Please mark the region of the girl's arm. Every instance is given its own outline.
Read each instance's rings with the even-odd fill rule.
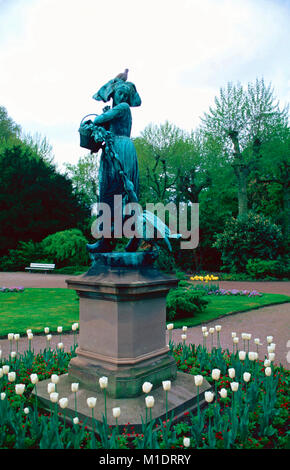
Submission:
[[[101,125],[102,124],[118,118],[121,117],[124,112],[125,107],[128,107],[127,103],[121,103],[113,108],[98,116],[94,119],[93,123],[97,125]]]

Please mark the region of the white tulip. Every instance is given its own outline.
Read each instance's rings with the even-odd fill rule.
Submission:
[[[171,381],[169,380],[165,380],[167,381],[162,381],[163,390],[165,391],[169,391],[171,388]]]
[[[267,349],[268,355],[270,353],[274,353],[275,349],[275,346],[273,349],[272,345],[268,346]]]
[[[198,375],[194,376],[195,385],[197,386],[197,387],[202,385],[203,381],[203,376],[201,375]]]
[[[17,395],[22,395],[24,392],[25,388],[25,384],[16,384],[15,387],[15,391]]]
[[[48,383],[47,388],[48,394],[50,394],[54,392],[55,392],[55,384],[53,383]]]
[[[272,372],[272,371],[271,367],[266,367],[265,370],[265,374],[266,376],[270,376]]]
[[[264,367],[269,367],[271,365],[271,361],[267,359],[264,361]]]
[[[24,410],[23,410],[26,415],[29,414],[29,410],[30,411],[28,407],[25,407]]]
[[[275,353],[270,353],[268,354],[268,358],[272,363],[274,361],[275,357]]]
[[[256,352],[249,352],[248,355],[249,360],[252,361],[256,360],[258,356]]]
[[[184,447],[186,447],[186,448],[190,446],[190,438],[186,437],[184,437],[183,442]]]
[[[204,337],[208,337],[209,332],[207,331],[206,330],[203,334]]]
[[[245,361],[246,356],[246,352],[244,351],[239,351],[239,359],[243,361],[244,359]]]
[[[20,335],[18,334],[14,334],[14,338],[16,342],[17,341],[20,339]]]
[[[149,382],[144,382],[142,386],[142,391],[147,394],[148,393],[151,391],[153,384],[152,384]]]
[[[187,335],[186,334],[182,334],[181,337],[183,341],[185,341],[187,337]]]
[[[62,326],[58,326],[57,328],[57,332],[60,333],[62,333],[63,329],[63,327]]]
[[[245,338],[249,341],[251,339],[252,335],[251,334],[247,334],[247,338]]]
[[[28,333],[28,335],[27,335],[29,340],[32,340],[33,338],[33,334],[32,333]]]
[[[270,347],[274,348],[273,349],[273,352],[276,348],[276,344],[274,343],[270,343]]]
[[[229,377],[233,379],[235,376],[235,369],[233,368],[229,368],[228,371]]]
[[[3,368],[3,374],[6,375],[9,373],[10,366],[8,365],[3,365],[2,370]]]
[[[32,330],[31,329],[27,329],[26,331],[27,335],[31,334],[32,332]]]
[[[214,333],[215,329],[211,327],[210,329],[209,327],[209,333],[212,334]]]
[[[231,382],[230,385],[233,392],[236,392],[237,391],[239,387],[239,383],[237,382]]]
[[[204,326],[201,328],[203,333],[207,331],[207,327],[205,326]]]
[[[11,341],[12,341],[14,337],[14,333],[10,333],[6,336],[8,336],[8,340]]]
[[[233,342],[234,344],[238,344],[239,340],[239,339],[237,336],[233,338]]]
[[[53,403],[57,403],[58,401],[59,394],[57,392],[54,392],[50,393],[50,401]]]
[[[58,384],[59,380],[59,376],[55,374],[52,374],[51,377],[51,382],[55,384]]]
[[[227,396],[227,390],[224,388],[222,388],[219,392],[219,393],[222,398],[226,398]]]
[[[74,417],[73,419],[73,423],[75,424],[79,424],[79,418],[78,417]]]
[[[269,344],[273,342],[273,336],[267,336],[267,341]]]
[[[49,332],[49,327],[45,327],[44,330],[45,334],[48,334]]]
[[[99,379],[99,384],[101,389],[106,389],[108,385],[108,378],[104,376]]]
[[[71,391],[73,392],[77,392],[79,388],[79,383],[72,383],[71,386]]]
[[[232,338],[235,338],[236,336],[236,332],[232,332],[231,334]]]
[[[247,372],[244,372],[243,376],[243,380],[246,382],[249,382],[251,377],[251,374]]]
[[[38,378],[37,374],[32,374],[30,375],[31,383],[34,384],[38,383]]]
[[[213,401],[214,397],[214,393],[213,393],[209,391],[207,391],[206,393],[205,391],[204,397],[205,395],[205,400],[209,403]]]
[[[59,401],[59,406],[63,409],[67,407],[68,405],[68,398],[61,398]]]
[[[8,381],[10,382],[14,382],[16,379],[16,373],[14,372],[9,372],[8,375]]]
[[[75,331],[78,329],[78,323],[74,323],[72,326],[72,330]]]
[[[187,330],[187,326],[183,326],[182,329],[182,331],[186,332]]]
[[[62,350],[64,348],[64,344],[61,342],[57,344],[58,349]]]
[[[212,376],[213,380],[219,380],[220,376],[220,372],[222,372],[218,369],[213,369],[212,372]]]
[[[221,325],[217,325],[216,324],[215,329],[217,332],[221,331],[222,326]]]
[[[247,338],[247,333],[242,333],[241,336],[243,340],[246,340]]]
[[[254,342],[256,345],[260,345],[260,339],[259,338],[255,338],[254,341]]]
[[[2,402],[6,397],[6,393],[5,392],[1,392],[1,395],[0,395]]]
[[[12,351],[10,355],[12,359],[16,357],[17,353],[14,351]]]
[[[172,330],[174,328],[174,324],[172,323],[171,323],[167,325],[167,329],[169,330]]]
[[[93,397],[89,397],[88,399],[87,397],[87,404],[89,408],[94,408],[96,406],[97,398]]]
[[[121,411],[120,407],[116,407],[112,409],[113,417],[117,419],[118,418],[120,417]]]
[[[152,396],[146,396],[145,399],[146,406],[147,408],[151,408],[154,406],[155,400],[154,402],[154,397]]]
[[[52,336],[53,335],[49,334],[46,336],[47,340],[47,341],[51,341],[52,337]]]

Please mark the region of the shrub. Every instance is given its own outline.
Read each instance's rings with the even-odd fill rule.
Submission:
[[[276,260],[265,260],[257,258],[253,259],[249,259],[246,268],[248,274],[254,278],[259,279],[264,278],[270,276],[276,278],[276,277],[281,278],[289,276],[289,256],[287,260],[287,258],[278,257]]]
[[[48,263],[53,263],[52,257],[45,255],[44,251],[40,243],[34,242],[31,240],[27,242],[20,240],[16,249],[10,249],[9,254],[2,257],[0,261],[0,270],[5,271],[23,271],[25,267],[29,266],[31,262]]]
[[[166,313],[167,321],[170,321],[188,317],[194,316],[194,314],[202,312],[206,307],[209,301],[205,299],[205,292],[201,290],[196,290],[190,287],[188,287],[188,283],[185,281],[180,281],[178,287],[175,289],[171,289],[167,296],[166,303]]]
[[[55,263],[57,263],[59,267],[70,265],[89,265],[89,257],[86,248],[87,240],[83,234],[79,229],[71,229],[63,231],[47,236],[41,243],[42,247],[47,256],[53,257]]]
[[[278,226],[262,215],[249,212],[247,215],[229,219],[226,223],[225,228],[223,233],[216,235],[216,241],[213,246],[220,250],[223,264],[222,269],[234,272],[244,272],[249,259],[258,258],[264,260],[274,260],[282,249],[283,242],[283,238],[281,230]]]

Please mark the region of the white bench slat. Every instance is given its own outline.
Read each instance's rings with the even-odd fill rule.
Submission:
[[[41,270],[46,271],[53,270],[55,268],[55,264],[36,263],[35,263],[30,263],[30,266],[25,268],[25,270],[29,270],[27,271],[34,270]]]

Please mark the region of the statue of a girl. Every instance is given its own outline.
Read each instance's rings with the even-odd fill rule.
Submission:
[[[97,138],[100,128],[104,128],[108,131],[105,135],[111,138],[110,147],[105,146],[102,151],[100,167],[99,198],[100,202],[108,204],[111,210],[112,230],[113,232],[114,214],[116,208],[114,204],[114,195],[122,196],[121,205],[117,210],[121,212],[124,204],[133,201],[128,201],[128,183],[135,203],[138,199],[139,181],[138,161],[135,146],[130,138],[132,123],[131,106],[141,106],[141,99],[134,84],[130,82],[126,82],[119,78],[115,78],[103,86],[93,97],[95,99],[99,101],[108,102],[112,97],[112,108],[108,107],[104,108],[104,112],[93,120],[93,130],[92,134]],[[87,245],[88,251],[92,253],[97,252],[106,252],[111,251],[111,246],[108,238],[103,237],[98,241],[91,245]],[[127,251],[135,251],[140,243],[134,238],[132,238],[126,248]],[[127,182],[127,189],[125,179]]]

